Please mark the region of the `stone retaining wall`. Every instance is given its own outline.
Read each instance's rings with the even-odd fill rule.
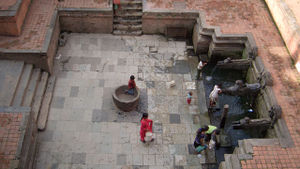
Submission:
[[[46,71],[52,73],[53,65],[53,59],[56,54],[58,44],[58,40],[59,36],[61,30],[82,33],[111,33],[113,29],[113,14],[112,9],[77,9],[63,8],[55,11],[52,17],[49,27],[47,31],[45,40],[43,46],[41,50],[20,50],[0,49],[0,59],[13,60],[22,60],[29,64],[34,64],[36,67],[41,68]]]
[[[204,14],[200,12],[199,19],[197,20],[197,24],[195,24],[193,32],[193,37],[192,37],[194,49],[196,54],[208,53],[208,58],[203,59],[210,60],[222,60],[225,58],[230,56],[231,58],[236,59],[241,58],[242,54],[246,58],[255,58],[257,54],[257,46],[253,37],[252,33],[240,34],[222,34],[219,27],[207,25]]]
[[[187,34],[186,33],[186,37],[191,37],[192,35],[193,29],[197,19],[199,16],[199,12],[197,11],[185,10],[181,11],[165,10],[145,10],[143,11],[142,24],[142,29],[144,34],[162,34],[168,36],[168,35],[175,36],[176,36],[176,32],[167,32],[165,31],[169,28],[177,28],[182,29],[182,31],[186,30]]]
[[[112,33],[113,27],[113,11],[110,9],[97,10],[93,9],[73,9],[69,8],[65,9],[65,8],[59,10],[59,18],[60,22],[61,30],[79,33]]]
[[[255,112],[257,112],[258,116],[257,118],[270,118],[269,111],[273,108],[271,107],[279,106],[272,88],[273,84],[273,80],[270,73],[267,70],[264,66],[264,65],[260,57],[256,57],[252,62],[247,74],[247,82],[250,83],[255,83],[259,82],[263,87],[257,97],[255,101]],[[282,147],[293,147],[294,143],[292,139],[284,119],[283,120],[280,115],[280,117],[277,121],[274,126],[274,130],[270,128],[267,133],[267,137],[274,138],[272,137],[277,137]]]

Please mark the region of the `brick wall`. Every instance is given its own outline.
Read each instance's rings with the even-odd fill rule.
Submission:
[[[0,117],[0,169],[5,169],[10,168],[14,169],[17,168],[19,169],[32,168],[34,160],[35,152],[36,145],[37,131],[36,123],[34,122],[29,109],[23,112],[15,112],[3,111],[3,108],[1,108]]]

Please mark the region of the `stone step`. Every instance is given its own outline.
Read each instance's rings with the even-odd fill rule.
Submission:
[[[224,154],[224,156],[225,162],[224,160],[226,168],[227,169],[233,169],[233,167],[231,161],[231,154]]]
[[[231,154],[230,157],[231,164],[233,168],[234,169],[240,169],[241,167],[240,160],[239,160],[237,155],[235,154]]]
[[[132,31],[142,30],[142,25],[129,25],[117,24],[113,26],[115,30],[119,30]]]
[[[133,25],[142,24],[142,20],[141,18],[135,19],[123,19],[120,17],[115,17],[114,20],[114,24],[121,24],[126,25],[128,24]]]
[[[1,60],[0,63],[0,88],[1,92],[0,97],[0,106],[9,106],[12,104],[14,96],[16,92],[18,85],[19,82],[22,75],[24,64],[24,62],[22,61],[17,61]]]
[[[142,5],[140,4],[131,4],[129,5],[123,5],[120,9],[119,7],[118,11],[128,11],[126,10],[130,11],[132,10],[133,11],[142,11]]]
[[[142,31],[126,31],[114,30],[113,33],[115,35],[123,35],[134,36],[138,36],[142,35]]]
[[[116,12],[115,15],[115,16],[124,17],[142,17],[143,15],[143,13],[142,12],[138,12],[134,11],[132,12],[124,11],[126,12],[121,11],[120,12]]]
[[[143,3],[142,0],[122,0],[121,3],[121,7],[122,5],[131,4],[142,4]]]
[[[217,169],[227,169],[226,166],[225,162],[223,161],[219,164],[219,168]]]
[[[25,93],[24,99],[22,105],[23,106],[27,107],[31,107],[33,101],[33,97],[34,97],[38,82],[39,82],[41,73],[41,69],[37,68],[36,67],[33,71],[30,81]]]
[[[238,146],[239,144],[238,150],[238,154],[245,154],[244,145],[244,141],[242,140],[238,140]]]
[[[11,106],[20,107],[23,101],[25,95],[26,89],[29,83],[32,73],[33,69],[33,65],[29,64],[26,64],[23,70],[23,72],[16,92]]]
[[[133,20],[131,21],[136,20],[142,20],[142,16],[114,16],[114,20]]]
[[[44,97],[44,95],[46,87],[49,74],[47,72],[43,72],[41,78],[41,79],[38,84],[34,98],[32,106],[32,111],[34,118],[35,122],[37,121],[41,105],[43,97]]]
[[[38,121],[37,125],[39,130],[45,130],[47,123],[48,116],[52,99],[53,94],[56,80],[56,77],[54,76],[50,76],[49,80],[48,78],[47,88],[45,92],[41,107],[40,112],[38,117]]]

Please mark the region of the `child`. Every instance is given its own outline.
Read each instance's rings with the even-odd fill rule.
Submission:
[[[141,121],[140,134],[140,139],[144,144],[145,142],[145,138],[146,132],[152,132],[152,127],[153,121],[150,119],[148,119],[148,113],[143,113],[142,117],[140,123]],[[155,139],[150,140],[152,141]]]
[[[192,92],[189,92],[187,96],[187,103],[190,105],[192,98]]]
[[[131,74],[130,79],[128,83],[128,89],[127,93],[131,95],[134,95],[134,91],[136,87],[136,84],[134,80],[135,78],[133,74],[132,76]]]

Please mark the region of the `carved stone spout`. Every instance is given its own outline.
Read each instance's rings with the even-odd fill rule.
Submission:
[[[222,92],[223,94],[234,95],[242,96],[245,95],[256,95],[259,91],[261,87],[262,86],[258,83],[250,84],[245,83],[245,85],[242,80],[237,80],[233,86],[223,89],[222,88]]]

